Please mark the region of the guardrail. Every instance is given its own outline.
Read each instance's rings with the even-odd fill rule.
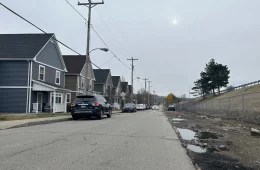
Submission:
[[[235,87],[234,86],[232,90],[236,90],[244,88],[258,84],[260,84],[260,80],[256,81],[249,83],[241,85]],[[231,91],[228,89],[227,89],[220,91],[220,95],[221,94]]]

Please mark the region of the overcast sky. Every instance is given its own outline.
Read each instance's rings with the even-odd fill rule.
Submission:
[[[189,86],[192,86],[194,81],[199,78],[199,74],[204,68],[206,63],[213,57],[218,62],[228,66],[231,71],[230,85],[237,85],[260,79],[258,74],[260,70],[260,22],[259,18],[260,14],[259,8],[260,4],[260,0],[166,0],[162,1],[148,0],[105,0],[105,5],[99,5],[95,7],[92,13],[92,24],[102,38],[113,52],[126,64],[130,67],[130,62],[126,58],[133,57],[140,59],[135,62],[135,77],[148,78],[151,80],[151,90],[155,90],[157,94],[166,95],[171,92],[178,96],[182,93],[188,94]],[[44,30],[51,33],[55,33],[57,38],[80,53],[85,54],[86,40],[86,28],[85,21],[67,4],[65,0],[46,0],[42,1],[36,0],[1,0],[1,2]],[[39,31],[0,6],[0,33],[38,33]],[[111,69],[112,75],[118,75],[123,76],[130,82],[131,73],[129,69],[114,58],[111,61],[104,65],[112,56],[113,54],[96,51],[91,54],[91,58],[93,62],[102,68],[107,68]],[[91,48],[104,47],[104,45],[97,35],[92,31],[91,36]],[[67,0],[83,15],[87,17],[87,11],[85,7],[81,6],[77,6],[77,0]],[[134,84],[135,89],[141,88],[144,83],[143,79],[139,82],[135,79]],[[63,54],[75,54],[71,51],[61,46],[60,46]],[[109,12],[110,12],[114,20],[111,19]]]

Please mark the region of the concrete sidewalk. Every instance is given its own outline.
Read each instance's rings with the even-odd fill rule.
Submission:
[[[41,118],[33,119],[16,120],[10,121],[1,121],[0,124],[0,130],[8,129],[13,128],[24,127],[29,126],[42,124],[53,123],[58,122],[71,120],[71,116],[58,116],[56,117]]]
[[[60,116],[52,117],[42,118],[28,119],[20,120],[4,121],[0,121],[0,130],[3,130],[13,128],[25,127],[30,126],[42,124],[54,123],[56,122],[67,121],[72,119],[71,115],[67,115],[69,116]],[[113,114],[117,114],[121,113],[121,111],[113,111]]]

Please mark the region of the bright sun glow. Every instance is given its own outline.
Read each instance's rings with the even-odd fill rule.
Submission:
[[[179,22],[177,18],[174,18],[172,21],[173,26],[174,25],[177,25]]]

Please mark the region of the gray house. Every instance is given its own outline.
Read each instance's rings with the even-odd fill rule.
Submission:
[[[58,45],[56,41],[54,40],[55,36],[54,34],[0,34],[0,108],[0,112],[5,113],[18,113],[41,112],[66,112],[67,95],[70,90],[65,89],[65,73],[67,70]]]
[[[94,69],[94,74],[96,78],[95,84],[94,87],[95,91],[99,92],[105,97],[107,101],[111,103],[112,101],[112,92],[113,84],[112,80],[111,73],[110,69]]]
[[[113,87],[112,90],[112,98],[113,106],[119,109],[122,104],[122,97],[120,95],[122,91],[121,82],[120,76],[112,76]]]
[[[96,94],[96,92],[94,92],[94,88],[95,76],[93,70],[92,65],[89,61],[87,76],[87,79],[85,79],[85,66],[86,56],[82,55],[63,55],[63,58],[65,62],[68,72],[65,73],[65,88],[71,90],[71,95],[68,95],[68,103],[71,103],[76,97],[77,96],[83,94],[84,83],[86,83],[87,90],[87,94]]]

